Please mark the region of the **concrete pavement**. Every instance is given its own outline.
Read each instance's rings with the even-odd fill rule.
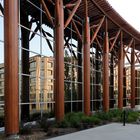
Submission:
[[[123,124],[117,123],[113,123],[111,124],[106,125],[102,126],[101,126],[94,128],[81,131],[65,135],[49,139],[52,140],[140,140],[140,125],[130,124],[126,124],[126,126],[121,125]]]

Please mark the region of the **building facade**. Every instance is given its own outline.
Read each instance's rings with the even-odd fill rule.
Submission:
[[[136,81],[136,63],[140,63],[140,33],[133,28],[111,7],[107,1],[91,0],[79,0],[75,1],[60,0],[52,1],[16,0],[12,1],[8,0],[2,0],[0,3],[1,16],[4,30],[4,38],[0,41],[3,45],[4,51],[4,86],[5,123],[5,131],[7,135],[17,134],[19,131],[19,103],[21,106],[21,113],[22,119],[28,120],[30,113],[34,110],[48,109],[46,105],[47,100],[53,96],[51,91],[54,89],[55,115],[56,121],[59,122],[63,120],[65,112],[68,106],[73,112],[78,102],[78,107],[77,111],[83,111],[85,115],[89,116],[92,111],[101,109],[105,112],[114,107],[114,68],[117,64],[118,68],[117,73],[118,77],[116,78],[118,91],[116,98],[117,102],[117,108],[122,109],[127,105],[125,98],[129,98],[131,108],[135,108],[137,103],[136,100],[137,98],[136,93],[139,81]],[[125,77],[128,73],[124,71],[124,59],[126,58],[130,64],[131,70],[130,79],[128,75],[128,80],[130,80],[131,93],[125,94],[128,83]],[[54,70],[48,67],[43,59],[46,57],[50,56],[50,52],[54,58]],[[67,68],[70,68],[72,73],[77,73],[77,77],[72,74],[67,73],[69,77],[65,80],[65,66],[67,62]],[[69,62],[65,61],[65,53],[66,49],[69,53],[71,58]],[[54,72],[53,79],[54,85],[49,82],[45,82],[51,79],[47,78]],[[30,60],[31,53],[32,55],[41,55],[35,59]],[[69,100],[65,100],[65,95],[68,93]],[[74,58],[78,63],[74,63],[75,61],[70,61]],[[30,66],[30,62],[35,68],[35,69]],[[65,90],[66,84],[67,86],[67,90]],[[19,68],[21,69],[19,73]]]
[[[53,91],[54,85],[54,79],[53,75],[54,71],[53,65],[54,67],[53,58],[51,57],[41,57],[37,55],[38,56],[31,57],[30,60],[30,81],[29,99],[30,109],[30,113],[33,113],[38,112],[41,110],[47,112],[49,112],[53,110],[54,106],[54,95]],[[0,64],[0,95],[1,111],[3,112],[4,109],[2,104],[4,104],[4,64]],[[22,106],[22,103],[21,104]]]

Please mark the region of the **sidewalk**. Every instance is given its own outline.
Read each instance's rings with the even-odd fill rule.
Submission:
[[[49,139],[52,140],[140,140],[140,125],[130,124],[126,124],[126,126],[121,125],[123,124],[117,123],[114,123],[110,124],[94,128],[86,130],[73,133],[62,136],[57,137]]]

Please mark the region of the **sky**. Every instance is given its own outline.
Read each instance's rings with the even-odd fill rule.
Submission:
[[[116,11],[130,24],[136,29],[140,32],[140,0],[107,0]]]
[[[140,31],[140,0],[107,0],[118,13],[130,24],[139,31]],[[3,19],[0,15],[0,63],[3,63],[4,59],[3,60],[4,56],[4,50],[3,43],[1,43],[1,40],[3,40]],[[39,50],[37,49],[40,44],[39,38],[37,35],[34,39],[34,42],[33,40],[30,42],[31,46],[30,50],[36,51],[38,52]],[[44,47],[43,52],[45,55],[46,53],[46,52],[50,54],[50,52],[46,51],[49,49],[45,48]],[[42,42],[43,46],[47,46],[45,41],[44,40],[43,38]],[[1,3],[3,1],[1,0],[0,0]]]

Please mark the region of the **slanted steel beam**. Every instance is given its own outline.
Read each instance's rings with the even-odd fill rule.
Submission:
[[[18,0],[11,1],[9,0],[4,0],[4,43],[4,49],[5,57],[4,55],[5,63],[4,67],[5,69],[5,76],[4,74],[5,80],[4,92],[5,94],[5,131],[6,135],[13,135],[18,134],[19,130],[19,102],[18,83],[18,19],[19,19],[18,15],[19,11],[18,6]]]
[[[69,3],[65,5],[65,8],[70,8],[75,6],[77,4],[75,3]]]
[[[72,23],[75,30],[77,34],[78,39],[82,42],[82,38],[78,28],[74,20],[72,20]]]
[[[90,30],[91,30],[99,26],[99,24],[94,25],[90,26]]]
[[[55,83],[54,87],[55,93],[55,111],[56,121],[59,122],[63,120],[64,116],[64,18],[63,1],[61,0],[55,0]]]
[[[64,29],[68,26],[72,19],[75,13],[79,6],[81,2],[81,0],[78,0],[75,4],[75,6],[69,16],[65,23],[64,28]]]
[[[137,62],[140,63],[140,60],[136,52],[135,54],[136,58],[137,58],[135,62],[136,64]]]
[[[112,44],[109,51],[111,52],[118,38],[121,31],[119,30],[116,35]]]
[[[93,36],[92,36],[90,44],[92,44],[94,41],[102,25],[104,21],[105,17],[104,15],[102,19],[101,19],[99,24]]]
[[[130,47],[131,47],[134,40],[133,37],[128,45],[127,50],[126,48],[126,53],[127,53]]]
[[[51,15],[44,1],[45,0],[40,0],[41,3],[45,11],[46,17],[47,15],[48,21],[52,24],[50,25],[54,26],[54,23]]]
[[[97,37],[95,39],[98,45],[98,47],[99,47],[101,52],[103,52],[102,46],[99,41]]]

